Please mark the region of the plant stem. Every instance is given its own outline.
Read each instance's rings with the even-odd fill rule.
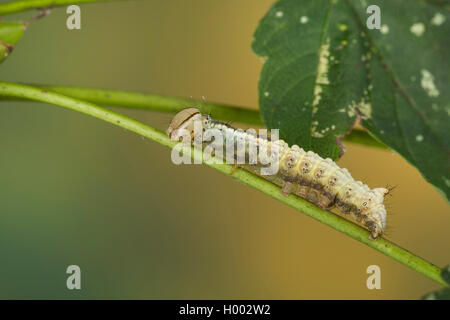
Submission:
[[[263,125],[259,111],[250,109],[215,103],[209,103],[187,99],[169,97],[157,95],[113,90],[61,86],[41,86],[40,84],[39,88],[97,104],[120,107],[141,109],[175,113],[189,106],[197,106],[202,113],[209,113],[213,117],[219,120],[229,121],[261,126]],[[389,148],[372,137],[365,131],[356,129],[343,139],[345,141],[383,149]]]
[[[21,1],[13,1],[2,4],[0,4],[0,15],[3,15],[15,13],[23,11],[30,9],[43,8],[59,6],[69,5],[81,3],[99,2],[114,1],[119,1],[117,0],[23,0]]]
[[[321,209],[303,199],[293,195],[286,197],[281,194],[279,187],[264,179],[247,171],[239,169],[231,173],[232,165],[207,164],[207,165],[248,185],[333,228],[380,252],[444,286],[448,286],[440,275],[440,268],[391,242],[380,237],[375,241],[369,240],[369,232],[363,228],[335,214]],[[33,100],[52,104],[86,114],[99,119],[105,121],[172,148],[178,143],[169,139],[163,132],[130,118],[91,103],[52,92],[29,86],[4,82],[0,82],[0,96]],[[202,159],[202,150],[193,149],[193,158]]]
[[[202,113],[209,113],[212,117],[222,120],[230,120],[236,122],[262,126],[263,124],[258,111],[254,110],[215,103],[209,103],[202,101],[196,101],[192,99],[188,99],[169,97],[158,95],[112,90],[59,86],[38,86],[42,89],[59,93],[68,96],[98,104],[121,107],[151,110],[172,113],[176,113],[189,106],[197,106]]]

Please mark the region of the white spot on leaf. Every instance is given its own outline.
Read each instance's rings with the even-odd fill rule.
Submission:
[[[275,16],[279,18],[283,17],[284,13],[281,11],[277,11],[275,15]]]
[[[300,23],[305,24],[309,21],[309,18],[306,16],[302,16],[300,19]]]
[[[436,13],[433,17],[431,21],[431,24],[437,26],[439,26],[444,23],[446,19],[445,16],[440,13]]]
[[[322,89],[321,85],[325,85],[329,84],[328,73],[330,52],[329,51],[330,42],[329,37],[321,47],[319,54],[319,59],[317,76],[316,78],[314,91],[313,114],[317,112],[318,109],[317,106],[320,102]]]
[[[382,34],[386,34],[389,33],[389,27],[385,24],[381,26],[380,31]]]
[[[416,138],[417,143],[418,142],[422,142],[424,138],[422,135],[417,135]]]
[[[444,179],[445,183],[447,186],[448,187],[450,187],[450,180],[445,177],[441,177]]]
[[[412,31],[410,32],[419,37],[425,32],[425,25],[422,23],[415,23],[411,26],[410,31]]]
[[[311,129],[311,136],[318,138],[322,138],[325,136],[321,133],[317,132],[318,121],[314,121],[310,124],[312,124]]]
[[[436,87],[434,83],[434,76],[427,70],[423,69],[422,71],[421,69],[421,77],[422,75],[421,81],[421,85],[422,87],[430,97],[435,97],[439,96],[439,91]]]
[[[350,118],[356,115],[356,113],[355,108],[359,108],[358,109],[365,117],[369,118],[371,117],[372,109],[371,103],[366,101],[366,100],[363,96],[361,100],[358,104],[354,101],[352,101],[352,104],[348,106],[348,110],[347,113]]]

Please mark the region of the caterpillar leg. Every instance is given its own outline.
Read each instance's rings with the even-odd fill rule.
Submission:
[[[296,189],[296,185],[294,183],[290,182],[285,182],[283,185],[283,186],[280,191],[281,191],[282,194],[287,197],[289,194],[294,193],[295,193]]]
[[[322,209],[328,210],[334,205],[334,201],[325,195],[323,195],[320,191],[313,188],[309,186],[299,186],[299,187],[296,193],[298,196],[303,198],[315,204]]]
[[[307,197],[309,191],[309,187],[307,186],[301,186],[303,185],[299,186],[297,193],[298,196],[305,199],[309,199]]]
[[[319,200],[317,204],[320,208],[328,210],[331,206],[332,208],[333,201],[326,196],[324,195],[320,195],[319,198]]]
[[[310,201],[317,205],[320,208],[326,210],[328,210],[332,204],[332,200],[330,199],[326,196],[322,194],[321,193],[321,192],[312,188],[310,190],[309,197]]]

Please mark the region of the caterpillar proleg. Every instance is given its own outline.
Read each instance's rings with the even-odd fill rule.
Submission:
[[[203,114],[196,108],[187,108],[179,112],[172,120],[167,130],[167,134],[172,140],[179,141],[182,132],[187,132],[191,141],[196,140],[194,127],[200,125],[202,133],[211,130],[220,130],[223,134],[224,140],[231,139],[233,143],[244,142],[246,157],[250,156],[252,145],[256,145],[259,150],[264,149],[276,155],[278,168],[277,172],[271,175],[261,175],[266,179],[281,187],[281,192],[286,195],[294,194],[311,202],[323,209],[330,210],[336,207],[341,213],[347,214],[355,221],[365,226],[371,232],[371,238],[375,239],[384,233],[386,225],[386,210],[384,204],[384,196],[390,192],[385,188],[379,188],[371,189],[360,181],[355,181],[346,168],[341,168],[332,160],[328,158],[324,159],[312,151],[306,151],[296,145],[290,147],[282,140],[258,136],[232,127],[219,121],[212,120],[209,115]],[[258,159],[257,163],[236,163],[239,167],[259,175],[259,169],[268,163],[261,163]]]

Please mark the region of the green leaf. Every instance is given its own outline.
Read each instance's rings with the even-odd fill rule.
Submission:
[[[382,13],[382,33],[377,30],[368,30],[368,38],[376,57],[370,61],[370,74],[372,83],[371,99],[373,114],[363,125],[372,132],[375,136],[395,150],[420,170],[424,177],[446,196],[448,201],[450,197],[450,130],[449,124],[450,110],[449,73],[450,47],[448,40],[450,29],[450,11],[431,2],[405,1],[374,1],[370,3],[379,5]],[[355,12],[361,21],[365,22],[364,6],[356,2]]]
[[[447,265],[446,267],[442,269],[441,274],[441,276],[444,280],[445,281],[450,285],[450,265]]]
[[[22,36],[27,27],[27,23],[4,23],[0,22],[0,63],[4,61],[9,54],[11,53],[14,48],[14,46]]]
[[[422,299],[429,300],[450,300],[450,288],[445,288],[440,290],[427,294],[422,297]],[[442,269],[441,273],[441,277],[450,285],[450,265],[449,265]]]
[[[4,61],[9,54],[10,50],[5,44],[1,43],[0,44],[0,63]]]
[[[444,288],[444,289],[434,292],[427,294],[421,298],[424,300],[450,300],[450,288]]]
[[[268,128],[279,128],[281,137],[291,144],[297,144],[305,149],[314,151],[325,157],[336,158],[339,152],[335,139],[350,128],[358,111],[363,117],[362,125],[375,137],[396,151],[420,170],[424,177],[449,199],[450,195],[450,106],[448,66],[450,60],[448,35],[450,31],[450,10],[437,2],[398,0],[351,1],[347,0],[286,0],[276,2],[261,21],[256,31],[252,47],[256,54],[266,59],[259,82],[259,100],[263,119]],[[381,29],[369,30],[366,26],[368,5],[378,5],[381,9]]]
[[[290,144],[297,144],[308,150],[313,150],[325,157],[336,158],[340,151],[335,142],[337,136],[345,133],[355,119],[355,113],[350,111],[354,105],[363,99],[365,90],[368,86],[366,79],[364,66],[360,58],[364,53],[364,49],[359,40],[358,26],[344,2],[340,1],[336,3],[326,0],[290,0],[276,2],[259,24],[252,47],[256,54],[266,59],[259,82],[259,94],[260,106],[264,122],[270,128],[280,128],[280,136]]]

